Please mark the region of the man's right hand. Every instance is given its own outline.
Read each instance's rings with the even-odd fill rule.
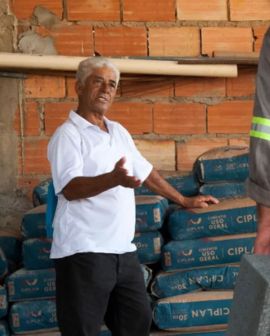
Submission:
[[[136,188],[140,186],[142,182],[134,176],[132,176],[128,175],[128,171],[124,166],[127,158],[123,157],[115,164],[114,170],[113,168],[112,175],[117,185],[120,185],[124,187],[132,188]]]

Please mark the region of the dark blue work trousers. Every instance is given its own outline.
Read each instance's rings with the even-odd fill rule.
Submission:
[[[64,258],[54,259],[56,272],[56,295],[57,317],[59,326],[62,336],[98,336],[100,331],[103,320],[111,331],[113,336],[148,336],[151,324],[152,317],[150,303],[147,297],[143,276],[136,252],[131,252],[123,254],[91,253],[78,253]]]

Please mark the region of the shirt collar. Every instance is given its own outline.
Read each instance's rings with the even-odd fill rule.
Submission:
[[[94,127],[97,126],[93,124],[88,121],[84,118],[79,115],[79,114],[72,110],[71,110],[69,115],[69,119],[79,127],[79,128],[84,129],[88,127]],[[113,127],[113,122],[108,119],[105,116],[104,118],[108,128],[110,126]]]

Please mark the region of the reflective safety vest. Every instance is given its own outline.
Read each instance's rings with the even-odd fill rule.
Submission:
[[[251,137],[263,139],[269,141],[270,141],[270,119],[267,118],[254,116],[252,120],[252,124],[250,134]]]

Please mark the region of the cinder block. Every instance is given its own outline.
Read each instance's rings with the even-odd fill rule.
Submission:
[[[253,52],[253,38],[252,29],[249,27],[206,27],[201,29],[202,39],[202,54],[212,55],[214,51],[215,52]]]
[[[269,26],[270,25],[261,25],[263,26],[258,26],[253,29],[254,31],[255,45],[254,44],[255,50],[253,51],[257,52],[260,52],[262,45],[264,36]]]
[[[145,27],[134,27],[120,26],[118,27],[105,27],[95,28],[95,50],[104,56],[147,56],[147,35]]]
[[[251,121],[252,115],[252,111],[254,102],[252,100],[244,101],[239,100],[237,101],[229,101],[223,102],[219,104],[208,107],[208,132],[211,133],[235,134],[242,133],[248,133],[250,128]]]
[[[231,21],[242,21],[253,20],[251,21],[260,20],[268,20],[269,18],[270,12],[269,1],[267,0],[254,1],[250,0],[241,1],[237,0],[231,0],[230,3],[230,7]]]
[[[240,270],[234,293],[234,298],[230,315],[227,336],[270,336],[270,260],[269,256],[259,255],[244,255],[241,261]]]
[[[130,21],[145,22],[149,21],[151,22],[156,21],[160,22],[161,21],[175,21],[175,1],[173,0],[160,1],[152,0],[139,0],[135,1],[131,0],[123,0],[123,21]]]

